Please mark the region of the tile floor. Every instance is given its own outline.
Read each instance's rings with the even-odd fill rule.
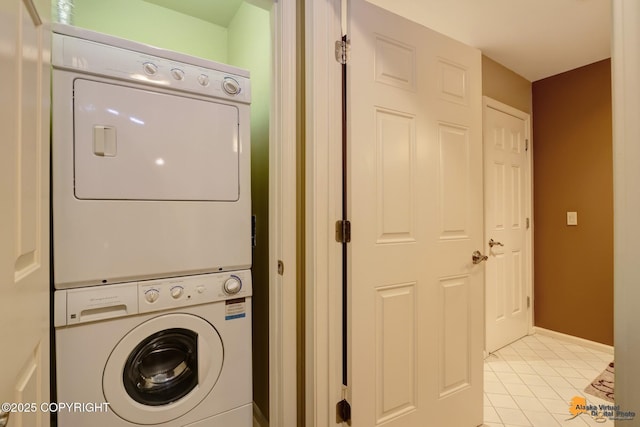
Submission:
[[[569,403],[574,396],[585,397],[588,405],[613,404],[585,393],[584,388],[603,371],[613,359],[612,355],[568,342],[539,334],[525,337],[518,341],[493,353],[485,359],[484,427],[506,427],[519,426],[542,427],[577,427],[596,426],[613,427],[614,421],[598,422],[586,414],[570,420]]]

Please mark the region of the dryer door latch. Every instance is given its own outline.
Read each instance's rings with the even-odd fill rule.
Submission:
[[[115,157],[117,153],[116,128],[111,126],[95,125],[93,131],[94,140],[93,141],[93,151],[95,155],[103,157]]]

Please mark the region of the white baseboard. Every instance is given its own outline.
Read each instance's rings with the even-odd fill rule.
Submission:
[[[614,347],[604,344],[573,336],[539,327],[534,327],[533,329],[535,334],[537,334],[554,338],[565,341],[595,350],[603,352],[609,354],[614,355]]]
[[[259,408],[256,404],[255,401],[253,404],[253,408],[254,426],[265,427],[269,427],[269,423],[268,421]]]

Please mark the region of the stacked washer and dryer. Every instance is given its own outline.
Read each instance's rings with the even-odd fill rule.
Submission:
[[[58,427],[177,426],[237,427],[252,426],[251,276],[250,151],[249,126],[250,83],[248,71],[60,24],[53,29],[52,173],[53,265],[56,391],[56,402],[91,404],[75,410],[61,410],[57,415]],[[87,411],[100,403],[102,411]]]

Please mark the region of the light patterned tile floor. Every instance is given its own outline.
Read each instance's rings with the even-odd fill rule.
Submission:
[[[576,396],[585,397],[588,405],[613,405],[611,403],[585,393],[584,388],[596,377],[600,374],[613,359],[613,355],[543,335],[531,335],[493,353],[485,359],[484,402],[484,427],[584,427],[591,426],[614,427],[614,421],[598,422],[585,413],[571,420],[569,409],[571,399]]]

